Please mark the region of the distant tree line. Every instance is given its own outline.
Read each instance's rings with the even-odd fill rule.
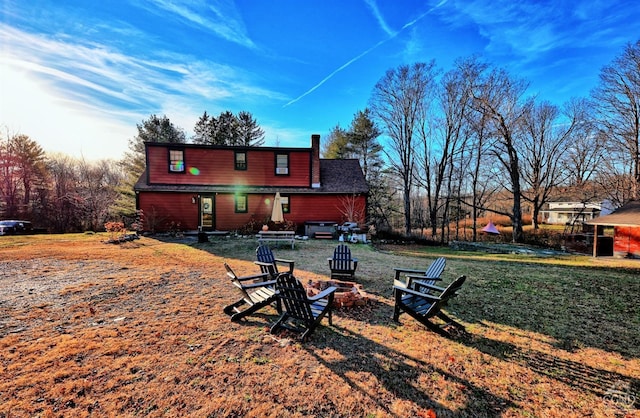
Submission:
[[[228,111],[221,113],[217,118],[209,115],[205,111],[196,124],[194,130],[193,142],[197,144],[222,145],[235,146],[260,146],[264,144],[264,132],[249,112],[242,111],[235,115]]]
[[[81,159],[76,159],[60,154],[47,155],[37,143],[25,135],[13,135],[5,134],[0,137],[0,212],[3,219],[23,219],[32,220],[35,226],[53,232],[96,230],[102,230],[104,222],[112,216],[113,202],[120,197],[116,186],[122,183],[123,175],[118,163],[107,160],[91,163]]]
[[[374,86],[367,108],[356,112],[349,128],[334,127],[324,140],[323,154],[324,158],[355,158],[359,160],[370,189],[368,221],[379,228],[396,228],[395,219],[403,218],[401,227],[407,236],[426,229],[443,242],[450,239],[449,225],[462,219],[470,219],[476,240],[476,220],[487,211],[508,216],[513,224],[513,241],[523,241],[523,210],[530,208],[535,228],[540,212],[551,196],[561,190],[580,190],[582,202],[603,196],[618,206],[640,196],[640,40],[630,44],[608,65],[601,69],[599,84],[587,98],[573,98],[559,107],[527,93],[528,82],[474,56],[458,59],[448,71],[441,70],[434,61],[402,65],[388,70]],[[137,126],[138,130],[121,161],[103,161],[92,163],[59,155],[46,155],[37,143],[25,135],[5,133],[0,137],[0,218],[33,218],[53,232],[100,230],[106,221],[135,215],[133,186],[145,168],[144,142],[186,143],[185,133],[166,117],[152,116]],[[205,111],[194,127],[193,143],[223,146],[259,146],[264,144],[264,132],[249,112],[235,114],[227,111],[214,118]],[[509,205],[496,205],[495,201],[503,201],[509,199]]]

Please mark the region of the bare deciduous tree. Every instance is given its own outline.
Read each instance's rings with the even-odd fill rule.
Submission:
[[[478,226],[477,222],[483,210],[493,195],[501,188],[500,181],[499,172],[495,170],[490,158],[486,157],[490,155],[491,133],[489,127],[489,118],[484,112],[480,111],[468,114],[469,122],[469,138],[467,175],[469,179],[470,194],[471,198],[469,204],[471,207],[472,229],[472,241],[477,241]]]
[[[505,184],[512,196],[512,209],[510,213],[503,213],[511,218],[513,229],[513,242],[520,242],[524,240],[522,215],[520,167],[520,156],[517,145],[517,139],[522,125],[521,121],[527,105],[522,103],[522,97],[528,86],[526,82],[512,77],[504,69],[495,69],[475,87],[473,95],[473,107],[479,112],[487,117],[494,139],[491,152],[493,156],[504,168],[509,180]]]
[[[102,230],[106,222],[111,219],[111,215],[110,211],[114,201],[118,196],[117,188],[124,178],[116,163],[108,160],[101,160],[97,162],[88,162],[85,160],[76,161],[77,172],[76,193],[78,197],[78,207],[83,223],[83,229],[95,231]]]
[[[363,225],[365,221],[366,209],[364,205],[357,195],[347,195],[339,198],[338,204],[338,208],[345,219],[350,222],[355,222],[360,225]]]
[[[375,86],[370,101],[370,107],[373,116],[379,120],[384,128],[389,139],[388,148],[385,149],[391,169],[401,180],[403,193],[405,234],[411,235],[411,194],[415,177],[416,132],[426,113],[425,109],[429,107],[434,91],[436,71],[434,62],[426,63],[418,63],[411,65],[402,65],[395,69],[388,70]]]
[[[547,102],[539,103],[527,107],[522,119],[523,129],[521,134],[522,154],[521,168],[522,180],[525,191],[521,194],[525,200],[531,203],[533,210],[532,222],[535,230],[539,228],[539,217],[543,206],[547,204],[552,193],[568,176],[568,168],[564,163],[568,148],[568,143],[577,127],[583,123],[584,117],[584,111],[575,103],[569,103],[565,108],[566,120],[561,120],[560,110],[555,106]]]
[[[49,191],[46,199],[49,210],[47,216],[47,226],[53,232],[67,232],[81,229],[81,222],[79,209],[80,205],[80,199],[77,193],[76,184],[78,180],[76,161],[72,158],[68,156],[59,154],[48,155],[47,162],[47,169],[49,173]]]
[[[460,162],[467,138],[464,134],[468,119],[466,115],[470,111],[469,102],[472,97],[472,84],[474,80],[468,73],[471,62],[458,61],[456,68],[446,73],[438,85],[437,98],[437,114],[441,116],[437,118],[424,118],[425,123],[421,125],[419,132],[422,143],[420,158],[420,168],[422,172],[417,181],[420,186],[425,188],[427,193],[427,207],[432,234],[435,238],[439,226],[441,233],[440,238],[441,242],[445,242],[445,230],[448,224],[449,203],[453,194],[457,195],[461,180],[460,175],[455,186],[452,181],[455,172],[459,170],[459,165],[454,168],[454,162]],[[434,123],[431,127],[425,128],[429,122]],[[441,223],[437,222],[440,215]]]
[[[593,182],[604,158],[604,142],[593,121],[592,110],[593,106],[587,99],[575,99],[570,102],[569,106],[574,107],[581,115],[582,122],[577,125],[572,134],[570,140],[567,144],[567,149],[563,163],[567,170],[568,174],[567,185],[574,186],[579,189],[584,189],[586,184]]]
[[[612,166],[618,174],[625,175],[627,166],[633,179],[631,194],[631,198],[636,199],[640,198],[640,40],[632,44],[628,44],[622,54],[613,60],[611,64],[603,68],[600,73],[600,83],[593,93],[598,112],[599,125],[606,141],[609,161],[617,163]]]

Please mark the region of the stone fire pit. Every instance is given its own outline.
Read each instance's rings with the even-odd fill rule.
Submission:
[[[338,288],[335,292],[333,306],[337,308],[357,306],[362,306],[366,304],[368,299],[362,285],[355,282],[331,280],[323,281],[312,281],[310,280],[306,287],[308,296],[314,296],[318,294],[328,287],[334,286]]]

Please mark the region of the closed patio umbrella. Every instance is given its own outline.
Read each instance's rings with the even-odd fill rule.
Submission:
[[[281,197],[279,192],[277,192],[274,199],[273,204],[271,219],[273,222],[280,223],[284,221],[284,219],[282,207]]]

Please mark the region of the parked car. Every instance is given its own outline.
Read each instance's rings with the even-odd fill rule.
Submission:
[[[31,221],[13,220],[4,220],[0,222],[0,235],[32,234],[33,233],[33,229]]]

